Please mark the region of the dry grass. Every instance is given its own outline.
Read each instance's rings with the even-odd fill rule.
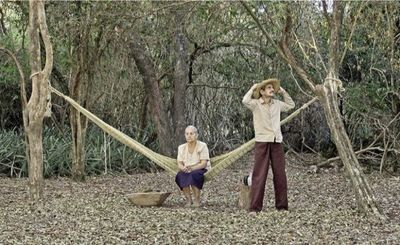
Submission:
[[[342,174],[329,170],[314,174],[308,173],[306,169],[289,160],[287,169],[289,185],[289,212],[278,212],[274,210],[272,185],[270,172],[266,193],[264,211],[254,217],[237,208],[238,194],[241,177],[248,172],[250,160],[236,164],[223,172],[215,179],[205,185],[203,196],[203,206],[197,209],[191,208],[183,208],[184,201],[172,178],[163,173],[96,177],[89,178],[85,183],[76,183],[67,178],[63,178],[46,180],[45,201],[35,205],[28,203],[27,179],[0,179],[0,243],[9,244],[135,244],[176,244],[201,243],[219,244],[320,243],[371,243],[398,244],[400,236],[400,177],[385,177],[375,173],[367,176],[379,202],[389,219],[384,221],[362,215],[357,213],[353,194],[350,186]],[[142,208],[131,205],[125,196],[128,194],[147,189],[175,192],[166,201],[163,207]]]

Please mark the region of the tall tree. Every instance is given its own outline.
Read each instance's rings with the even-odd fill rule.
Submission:
[[[103,53],[109,42],[110,37],[105,34],[108,26],[103,23],[104,19],[95,15],[101,13],[102,4],[96,4],[80,2],[76,2],[76,14],[80,16],[80,21],[77,25],[77,32],[73,37],[71,52],[71,56],[73,61],[69,83],[69,90],[71,98],[78,102],[86,108],[90,108],[90,96],[94,83],[95,72]],[[70,123],[72,134],[72,175],[75,180],[84,180],[85,176],[85,153],[86,133],[88,125],[88,119],[71,106],[70,109]],[[108,4],[104,4],[106,8]],[[101,9],[96,9],[97,6]]]
[[[130,49],[136,65],[141,75],[148,98],[151,111],[152,120],[156,127],[157,136],[161,152],[167,155],[172,156],[176,153],[177,145],[182,142],[183,132],[186,125],[186,88],[189,78],[189,46],[185,28],[185,22],[187,11],[186,4],[178,6],[171,6],[164,4],[162,8],[171,8],[171,10],[159,12],[166,14],[159,19],[153,20],[154,24],[147,23],[149,28],[157,28],[157,25],[165,26],[169,29],[164,29],[166,35],[159,39],[163,41],[172,40],[171,44],[162,44],[167,46],[166,51],[172,59],[166,59],[160,64],[156,64],[155,51],[154,42],[151,38],[146,36],[147,31],[132,30]],[[161,88],[160,84],[167,84],[170,82],[173,88],[170,92],[171,101],[163,101],[163,95],[167,94]],[[160,6],[157,2],[154,6]],[[165,23],[171,23],[171,25],[165,25]],[[138,26],[137,29],[144,28]],[[141,24],[146,25],[142,22]]]
[[[48,84],[49,79],[53,64],[53,53],[47,26],[44,5],[44,1],[29,0],[29,51],[32,86],[32,92],[26,108],[27,120],[25,129],[27,136],[29,151],[28,161],[29,165],[29,189],[30,195],[33,200],[38,200],[42,197],[43,189],[43,147],[42,143],[43,121],[46,113],[49,93]],[[45,46],[46,56],[45,64],[42,70],[40,50],[40,38],[42,38]]]
[[[137,31],[132,31],[131,36],[131,53],[139,72],[142,76],[144,87],[148,97],[153,122],[156,126],[160,147],[160,151],[164,154],[171,156],[173,151],[173,141],[171,132],[172,132],[167,115],[165,107],[162,100],[162,96],[157,77],[157,73],[153,62],[150,55],[147,50],[143,39]]]
[[[185,34],[185,19],[184,5],[183,7],[179,7],[173,11],[174,21],[175,26],[174,41],[175,56],[174,65],[174,78],[173,85],[174,83],[173,112],[173,121],[172,119],[175,134],[174,135],[174,149],[177,149],[177,145],[182,137],[185,127],[186,122],[185,118],[186,114],[186,87],[188,83],[189,77],[189,65],[188,42],[187,38]]]

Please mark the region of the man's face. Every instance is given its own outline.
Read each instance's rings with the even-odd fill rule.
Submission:
[[[187,128],[185,131],[185,136],[186,140],[188,143],[197,140],[197,134],[193,128]]]
[[[262,89],[261,88],[260,93],[262,96],[271,97],[275,94],[274,88],[272,84],[267,84],[264,89]]]

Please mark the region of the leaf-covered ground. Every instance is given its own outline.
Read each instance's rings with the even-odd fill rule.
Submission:
[[[290,212],[278,212],[273,209],[273,197],[272,176],[269,172],[263,213],[251,215],[237,207],[240,180],[250,167],[251,158],[247,158],[224,171],[216,178],[206,184],[203,194],[203,206],[199,208],[183,208],[184,200],[174,183],[174,179],[163,172],[134,175],[90,177],[85,183],[77,183],[67,178],[50,179],[45,181],[45,201],[35,205],[28,202],[27,179],[0,179],[0,244],[140,244],[191,244],[195,243],[208,244],[228,244],[313,243],[362,244],[367,243],[400,244],[400,177],[381,176],[378,172],[367,175],[369,181],[381,206],[388,217],[388,220],[380,220],[357,213],[355,200],[350,185],[342,172],[337,173],[333,170],[324,170],[318,173],[309,173],[308,168],[289,158],[287,169],[289,188]],[[169,191],[174,192],[161,207],[142,208],[131,205],[126,198],[127,194],[146,189]]]

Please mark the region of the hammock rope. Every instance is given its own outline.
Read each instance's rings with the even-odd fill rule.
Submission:
[[[84,115],[91,121],[118,141],[143,155],[168,172],[170,175],[175,176],[179,169],[176,162],[176,159],[165,156],[155,152],[105,122],[81,106],[71,98],[65,95],[49,85],[49,89],[54,93],[63,98],[77,110]],[[210,171],[206,172],[205,177],[206,180],[210,180],[223,170],[248,152],[252,150],[255,144],[255,139],[252,139],[233,150],[227,153],[211,158],[212,167]],[[281,121],[281,125],[289,121],[318,99],[315,97],[300,108]]]

